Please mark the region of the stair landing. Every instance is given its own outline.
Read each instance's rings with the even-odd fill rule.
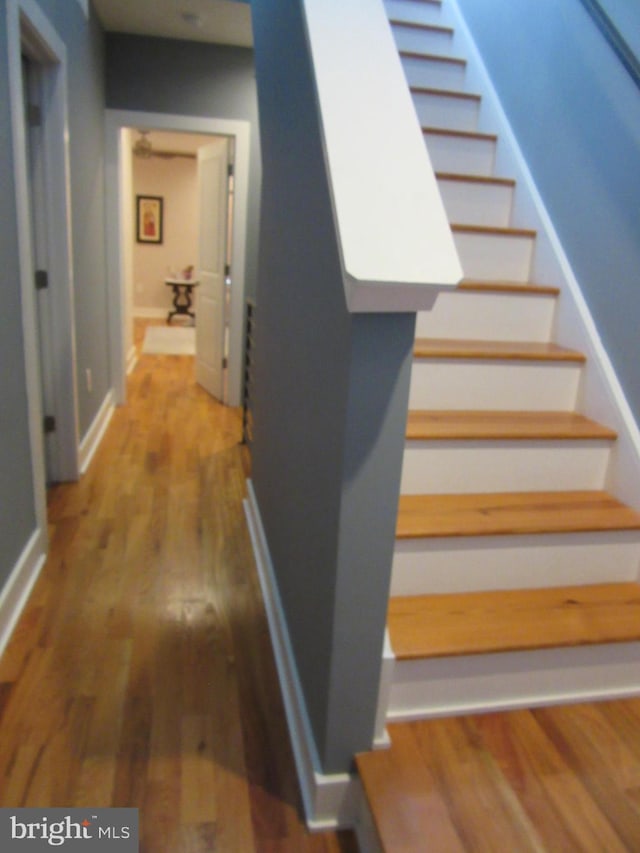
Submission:
[[[640,719],[640,699],[529,710],[389,725],[392,748],[357,756],[357,763],[381,848],[386,853],[455,853],[480,850],[548,853],[560,850],[583,850],[632,851],[640,849],[637,788],[640,777],[640,754],[635,746]]]

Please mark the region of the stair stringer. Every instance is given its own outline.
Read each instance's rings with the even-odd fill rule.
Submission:
[[[609,425],[617,431],[618,439],[612,450],[605,487],[634,508],[640,509],[640,430],[598,331],[577,279],[493,85],[485,65],[456,0],[447,0],[449,22],[453,27],[452,54],[467,58],[465,90],[483,93],[479,115],[479,131],[498,134],[494,174],[516,178],[512,212],[513,227],[534,228],[538,232],[531,265],[531,281],[558,286],[561,291],[555,310],[553,337],[564,345],[582,351],[588,358],[582,371],[576,410]]]

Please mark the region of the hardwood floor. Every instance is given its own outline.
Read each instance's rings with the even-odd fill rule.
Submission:
[[[352,833],[308,835],[301,817],[301,805],[260,590],[242,508],[249,459],[240,443],[241,413],[219,406],[193,381],[193,360],[189,357],[143,355],[129,379],[129,404],[118,409],[90,469],[78,484],[56,485],[49,494],[50,555],[0,665],[0,806],[127,806],[140,808],[141,851],[176,853],[268,851],[356,852]]]
[[[640,700],[626,700],[394,724],[389,727],[392,749],[358,756],[359,767],[385,851],[444,853],[480,851],[503,853],[572,851],[633,853],[640,850]]]

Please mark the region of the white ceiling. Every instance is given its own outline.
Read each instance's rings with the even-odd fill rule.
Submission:
[[[141,128],[133,128],[131,132],[130,142],[132,147],[140,135],[139,130],[147,130],[147,137],[154,151],[163,152],[178,152],[196,154],[199,147],[211,144],[219,138],[210,135],[161,131],[153,129]]]
[[[247,47],[251,47],[253,43],[250,8],[249,3],[235,0],[92,0],[97,14],[106,30],[161,37],[219,43]]]

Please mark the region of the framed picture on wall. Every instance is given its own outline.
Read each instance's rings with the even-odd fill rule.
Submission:
[[[137,242],[144,243],[161,244],[163,241],[163,198],[158,196],[136,195],[136,226]]]

